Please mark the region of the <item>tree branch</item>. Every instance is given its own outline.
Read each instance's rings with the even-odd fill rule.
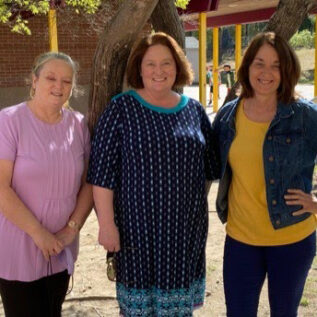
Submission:
[[[173,37],[184,50],[185,46],[185,34],[184,29],[174,2],[174,0],[159,0],[151,16],[151,22],[155,31],[157,32],[161,31],[166,33]]]
[[[280,0],[278,5],[277,10],[270,19],[265,31],[273,31],[288,41],[292,36],[296,32],[300,26],[302,22],[307,16],[310,10],[312,10],[315,5],[316,7],[316,0]]]

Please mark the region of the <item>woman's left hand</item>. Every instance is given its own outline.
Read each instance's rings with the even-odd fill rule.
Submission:
[[[287,190],[288,194],[284,195],[285,200],[287,205],[301,205],[302,207],[303,208],[297,211],[292,214],[293,216],[297,216],[309,212],[307,213],[317,214],[317,200],[313,194],[308,194],[298,189],[289,189]]]
[[[63,247],[65,247],[71,244],[74,240],[78,233],[78,231],[71,228],[67,225],[55,234],[56,238],[62,243]]]

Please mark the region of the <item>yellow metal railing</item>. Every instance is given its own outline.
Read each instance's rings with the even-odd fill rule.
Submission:
[[[236,69],[235,76],[236,81],[237,79],[237,72],[240,66],[241,62],[241,47],[242,29],[241,24],[239,24],[235,26],[235,71]]]
[[[56,10],[52,9],[50,9],[48,13],[48,25],[49,37],[49,41],[50,51],[58,51],[58,44],[57,31],[57,27]]]
[[[213,111],[215,112],[219,111],[218,110],[219,86],[218,79],[219,78],[218,74],[219,62],[219,28],[214,26],[213,31]]]

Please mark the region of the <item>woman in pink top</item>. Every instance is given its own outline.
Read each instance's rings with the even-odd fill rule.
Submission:
[[[69,98],[75,86],[76,66],[70,57],[62,53],[44,53],[36,59],[32,72],[31,100],[2,110],[0,116],[0,292],[7,317],[29,316],[33,317],[60,316],[62,304],[68,287],[69,277],[73,271],[78,252],[78,234],[92,207],[92,195],[91,186],[85,182],[86,168],[90,145],[88,129],[82,115],[63,107]]]

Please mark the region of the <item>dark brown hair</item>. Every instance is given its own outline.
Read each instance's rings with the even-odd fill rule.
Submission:
[[[151,34],[141,39],[137,44],[132,52],[128,62],[127,69],[127,83],[132,87],[136,89],[144,88],[143,81],[140,73],[141,69],[141,64],[144,56],[149,47],[156,45],[162,45],[167,47],[171,52],[176,64],[176,78],[174,83],[172,89],[180,88],[186,85],[191,85],[193,78],[193,73],[191,65],[187,59],[182,49],[172,37],[162,32]]]
[[[263,45],[268,44],[274,48],[279,58],[281,81],[277,91],[277,99],[286,104],[287,104],[295,100],[295,88],[300,76],[300,65],[297,56],[285,39],[272,32],[267,32],[263,33],[260,33],[255,36],[249,45],[245,53],[240,67],[237,74],[238,80],[242,87],[241,98],[249,98],[254,96],[254,92],[249,80],[249,68],[259,50]]]

